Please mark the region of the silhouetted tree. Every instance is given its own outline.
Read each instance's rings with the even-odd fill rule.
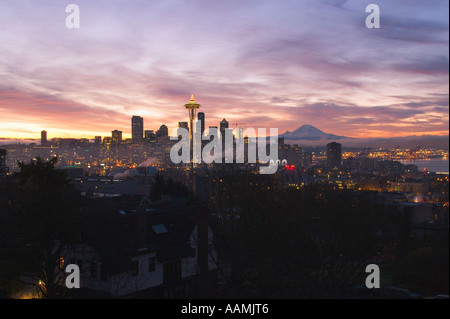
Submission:
[[[190,194],[186,186],[179,182],[174,180],[170,177],[166,180],[162,174],[158,173],[154,177],[151,184],[151,189],[149,198],[153,201],[161,200],[162,195],[169,195],[175,197],[181,197],[188,198]]]
[[[153,201],[160,200],[165,190],[165,181],[163,175],[158,173],[154,177],[151,184],[150,199],[151,200]]]
[[[407,242],[400,243],[396,250],[396,258],[393,263],[393,281],[395,285],[399,285],[424,296],[433,296],[439,294],[449,294],[449,249],[448,232],[443,236],[433,236],[416,239],[418,238],[411,239]]]
[[[65,172],[55,169],[56,157],[47,162],[37,158],[28,163],[18,162],[20,171],[15,173],[9,194],[8,206],[2,213],[2,238],[8,263],[2,263],[2,267],[10,279],[21,279],[24,284],[32,284],[41,283],[37,286],[41,291],[43,298],[56,298],[62,296],[64,289],[61,285],[64,281],[64,267],[62,257],[65,249],[76,240],[81,223],[79,211],[77,207],[78,200],[77,194],[72,188]]]
[[[213,193],[217,198],[219,205],[227,204],[227,199],[231,197],[238,218],[222,219],[217,223],[223,245],[228,251],[227,257],[232,266],[229,287],[223,296],[245,298],[317,298],[342,296],[350,293],[357,285],[364,284],[365,271],[369,258],[375,254],[378,248],[374,235],[374,224],[373,213],[364,202],[353,201],[349,194],[326,185],[315,185],[301,189],[286,187],[281,184],[279,176],[263,176],[241,171],[237,172],[238,176],[230,176],[225,172],[218,170],[211,174]]]

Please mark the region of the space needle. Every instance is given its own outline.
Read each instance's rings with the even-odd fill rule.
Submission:
[[[188,110],[189,118],[189,131],[190,139],[192,142],[193,138],[194,126],[193,128],[195,117],[196,117],[197,109],[199,109],[200,105],[201,104],[196,103],[193,93],[192,95],[189,103],[185,104],[185,108]]]

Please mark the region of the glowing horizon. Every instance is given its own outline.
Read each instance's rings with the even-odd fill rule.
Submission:
[[[121,130],[124,138],[131,138],[131,116],[138,115],[144,117],[144,130],[156,130],[165,123],[171,131],[181,121],[189,120],[184,106],[193,93],[206,117],[206,126],[217,126],[223,118],[244,128],[278,128],[279,134],[310,124],[327,133],[357,138],[394,137],[417,135],[448,136],[449,99],[448,2],[435,0],[425,2],[376,0],[381,12],[381,29],[367,29],[364,22],[367,15],[365,8],[371,1],[355,2],[340,0],[303,1],[280,3],[271,0],[211,2],[193,0],[188,4],[179,0],[133,1],[132,5],[124,1],[77,1],[81,16],[81,28],[68,30],[65,25],[65,8],[69,3],[52,0],[39,4],[29,0],[18,1],[4,0],[0,14],[0,40],[3,44],[0,59],[0,138],[39,139],[41,130],[46,130],[49,138],[92,138],[97,135],[110,136],[113,130]]]

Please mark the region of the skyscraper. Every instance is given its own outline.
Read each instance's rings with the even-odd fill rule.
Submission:
[[[95,145],[100,145],[102,141],[102,137],[100,136],[95,136],[94,141]]]
[[[156,133],[156,137],[159,139],[169,138],[168,137],[168,128],[165,124],[161,125],[159,129]]]
[[[198,121],[200,121],[201,135],[203,135],[205,130],[205,113],[203,112],[199,112],[198,115]]]
[[[112,131],[112,142],[116,144],[120,144],[122,141],[122,131],[117,130],[113,130],[115,131]]]
[[[142,117],[138,116],[133,116],[131,121],[132,129],[132,139],[133,143],[138,143],[143,141],[144,130],[143,119]]]
[[[41,130],[41,146],[46,146],[48,142],[47,137],[47,131],[43,130],[42,132]]]
[[[229,128],[229,124],[227,120],[224,118],[220,123],[220,130],[221,138],[224,138],[225,134],[225,129],[228,128]]]
[[[145,140],[148,142],[154,142],[156,139],[156,135],[154,130],[145,130]]]
[[[342,155],[341,144],[334,142],[330,142],[332,143],[327,144],[327,164],[330,166],[339,166],[341,165]]]

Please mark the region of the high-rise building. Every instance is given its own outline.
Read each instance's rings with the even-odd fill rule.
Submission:
[[[134,143],[138,143],[143,141],[144,131],[143,118],[140,116],[133,116],[131,121],[132,129],[132,140]]]
[[[156,133],[156,137],[159,139],[169,138],[168,137],[168,128],[165,124],[161,125],[159,129]]]
[[[46,146],[48,144],[47,135],[47,131],[43,130],[41,132],[41,146]]]
[[[198,121],[200,121],[201,136],[202,134],[203,136],[205,129],[205,113],[203,112],[199,112],[198,115]]]
[[[341,144],[334,142],[330,142],[332,143],[327,144],[327,164],[330,166],[339,166],[341,165],[342,155]]]
[[[96,145],[100,145],[101,144],[102,138],[101,136],[95,136],[94,140],[94,144]]]
[[[106,146],[107,146],[112,143],[112,137],[107,136],[103,138],[103,145]]]
[[[229,128],[229,124],[227,120],[224,118],[220,123],[220,132],[221,138],[224,138],[225,134],[225,129],[228,128]]]
[[[145,140],[148,142],[154,142],[156,139],[156,135],[154,130],[145,130]]]
[[[221,121],[220,122],[220,138],[222,141],[223,144],[225,141],[225,129],[229,128],[228,127],[228,121],[224,119]]]
[[[112,131],[112,143],[117,144],[121,144],[122,140],[122,131],[117,130],[113,130],[115,131]]]

